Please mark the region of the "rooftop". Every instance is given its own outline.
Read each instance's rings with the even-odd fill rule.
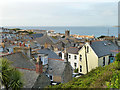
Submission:
[[[118,50],[118,46],[114,43],[111,41],[106,40],[104,41],[95,41],[91,43],[91,46],[92,48],[98,56],[99,57],[100,57],[112,54],[116,54],[117,53],[111,51],[114,50]]]

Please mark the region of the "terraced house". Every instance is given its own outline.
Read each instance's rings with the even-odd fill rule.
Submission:
[[[73,71],[73,74],[77,68],[78,69],[78,73],[83,74],[87,74],[85,73],[92,71],[90,70],[97,68],[95,67],[103,66],[107,65],[113,62],[115,58],[116,53],[117,54],[116,50],[118,50],[118,48],[117,43],[116,45],[113,41],[109,41],[108,40],[104,41],[96,41],[88,42],[82,46],[78,48],[79,47],[71,47],[66,50],[66,55],[63,51],[62,56],[62,58],[68,60],[68,63],[69,61],[72,67]],[[66,56],[67,58],[64,57]]]

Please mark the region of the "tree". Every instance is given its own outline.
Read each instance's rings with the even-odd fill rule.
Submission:
[[[116,61],[120,61],[120,54],[119,52],[116,56]]]
[[[11,62],[10,62],[6,59],[5,58],[1,58],[0,61],[0,77],[2,84],[3,85],[4,85],[7,90],[10,89],[15,89],[16,90],[22,87],[23,86],[23,82],[21,78],[22,77],[21,72],[20,72],[15,68],[11,66]]]

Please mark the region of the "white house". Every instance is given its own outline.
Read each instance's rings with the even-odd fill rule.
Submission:
[[[70,63],[70,64],[72,67],[73,71],[76,69],[78,69],[79,65],[78,66],[79,60],[79,53],[78,55],[79,48],[75,47],[69,47],[68,50],[67,48],[65,53],[62,53],[62,59],[67,59]],[[67,58],[65,58],[65,54],[66,56]],[[66,54],[67,54],[68,55],[66,55]]]

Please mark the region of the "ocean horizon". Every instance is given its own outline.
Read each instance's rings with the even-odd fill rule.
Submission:
[[[65,33],[65,30],[70,30],[70,34],[85,35],[95,35],[93,36],[98,37],[102,35],[109,36],[116,36],[117,38],[118,34],[118,27],[106,26],[3,26],[6,28],[14,28],[27,29],[25,30],[29,29],[33,29],[44,30],[55,30],[55,32],[60,33]]]

